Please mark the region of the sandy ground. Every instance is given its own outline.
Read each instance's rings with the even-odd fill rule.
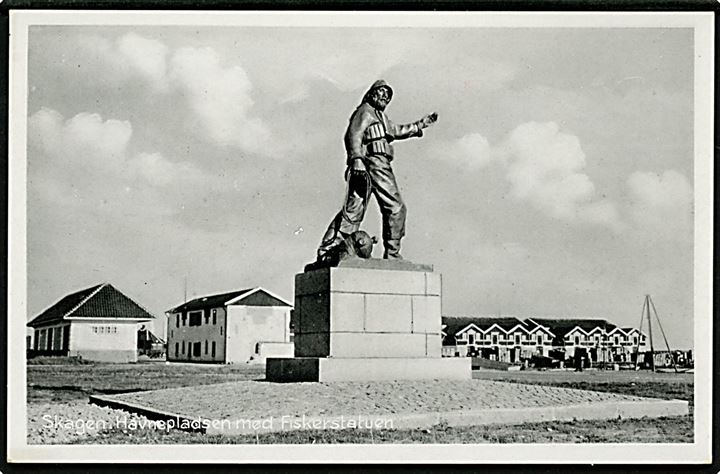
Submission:
[[[188,387],[117,395],[112,398],[190,417],[204,416],[211,419],[260,418],[268,417],[364,414],[371,415],[440,412],[475,409],[536,407],[614,401],[642,400],[643,398],[612,393],[482,380],[452,381],[436,381],[303,383],[289,384],[249,381],[234,382],[201,387]]]
[[[149,422],[146,418],[119,410],[105,408],[87,403],[89,394],[104,395],[127,391],[120,396],[162,403],[165,410],[196,416],[195,403],[208,404],[213,416],[265,417],[279,414],[278,397],[282,400],[282,411],[294,410],[311,414],[331,416],[340,407],[336,400],[342,393],[351,402],[355,412],[369,410],[376,413],[407,413],[437,410],[465,410],[494,403],[509,406],[533,399],[536,407],[549,402],[548,393],[563,394],[567,402],[600,401],[616,397],[633,398],[606,391],[622,392],[636,396],[656,396],[692,400],[693,376],[689,374],[680,376],[639,373],[602,373],[498,372],[473,374],[482,380],[464,382],[462,387],[456,382],[433,382],[415,383],[411,389],[405,382],[324,384],[275,384],[257,380],[262,378],[262,370],[257,368],[226,366],[178,366],[156,363],[152,364],[28,367],[27,442],[33,444],[95,443],[99,432],[122,438],[122,443],[144,443],[143,435],[178,443],[198,441],[189,433],[172,432],[163,436],[155,430],[124,429],[123,424]],[[554,384],[606,392],[562,389],[559,393],[539,385],[527,385],[522,382]],[[173,394],[168,400],[163,399],[163,394]],[[517,384],[501,384],[505,381],[521,382]],[[525,433],[520,428],[514,427],[521,434]],[[622,425],[623,429],[635,429]],[[153,391],[164,388],[168,391]]]

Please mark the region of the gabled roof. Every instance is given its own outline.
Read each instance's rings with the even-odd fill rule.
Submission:
[[[150,331],[146,329],[147,333],[147,340],[152,343],[155,344],[164,344],[165,342]]]
[[[625,329],[618,327],[616,327],[607,333],[609,334],[618,333],[618,332],[623,335],[627,335],[627,331]]]
[[[634,327],[624,327],[626,328],[620,328],[628,335],[634,332],[641,332],[638,328]]]
[[[155,317],[137,303],[108,283],[104,283],[71,294],[66,296],[26,324],[33,327],[54,323],[70,318],[87,318],[128,319],[142,321],[153,320]]]
[[[525,323],[517,318],[513,317],[442,317],[442,323],[447,325],[445,331],[448,336],[453,336],[461,332],[469,326],[473,325],[482,332],[484,332],[496,325],[501,329],[506,332],[518,326],[525,328],[527,327]]]
[[[577,327],[588,333],[597,327],[603,328],[608,332],[617,327],[613,324],[606,320],[600,319],[556,319],[534,318],[530,318],[526,321],[530,324],[541,325],[549,328],[554,333],[557,338],[564,338],[565,335]]]
[[[260,287],[255,287],[223,293],[199,297],[168,310],[168,312],[180,312],[222,307],[229,304],[251,306],[292,306],[289,302]]]

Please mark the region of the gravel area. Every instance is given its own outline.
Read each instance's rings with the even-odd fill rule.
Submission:
[[[75,401],[60,403],[28,403],[27,408],[28,419],[27,432],[27,444],[66,444],[77,439],[90,438],[100,431],[116,428],[123,429],[136,423],[140,424],[148,422],[147,418],[133,413],[97,406],[84,401]],[[127,430],[128,435],[132,436],[132,429]]]
[[[242,418],[259,418],[285,416],[337,416],[351,414],[373,415],[442,412],[477,409],[538,407],[616,401],[629,401],[648,400],[643,398],[612,393],[482,380],[444,381],[299,383],[287,384],[256,381],[243,381],[197,387],[187,387],[116,395],[110,398],[193,418],[200,416],[213,419]]]

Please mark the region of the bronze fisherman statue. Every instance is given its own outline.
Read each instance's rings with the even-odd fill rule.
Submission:
[[[347,191],[342,208],[331,222],[318,249],[318,262],[329,262],[337,258],[337,253],[342,248],[365,259],[370,256],[373,243],[368,235],[359,230],[370,198],[373,194],[378,203],[382,217],[382,235],[385,259],[400,259],[400,242],[405,233],[406,207],[401,197],[391,165],[394,155],[392,141],[423,136],[423,131],[437,120],[437,113],[430,114],[415,122],[403,125],[396,125],[383,113],[393,96],[393,90],[384,80],[377,80],[364,95],[362,102],[355,110],[350,118],[344,139],[348,166],[346,171]]]

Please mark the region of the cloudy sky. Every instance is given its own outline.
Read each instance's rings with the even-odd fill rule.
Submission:
[[[39,26],[30,28],[28,82],[28,318],[70,292],[107,280],[159,316],[182,300],[185,277],[190,296],[261,285],[292,300],[294,274],[312,259],[324,229],[340,205],[344,191],[342,138],[349,116],[371,82],[384,77],[396,91],[387,113],[397,122],[409,122],[436,110],[440,121],[421,138],[397,144],[394,168],[409,210],[403,253],[408,260],[433,264],[444,277],[444,315],[501,315],[605,318],[624,326],[637,326],[645,293],[651,293],[673,346],[691,347],[693,307],[693,33],[689,28],[567,28],[354,28]],[[374,203],[366,218],[366,230],[380,236],[379,214]]]

